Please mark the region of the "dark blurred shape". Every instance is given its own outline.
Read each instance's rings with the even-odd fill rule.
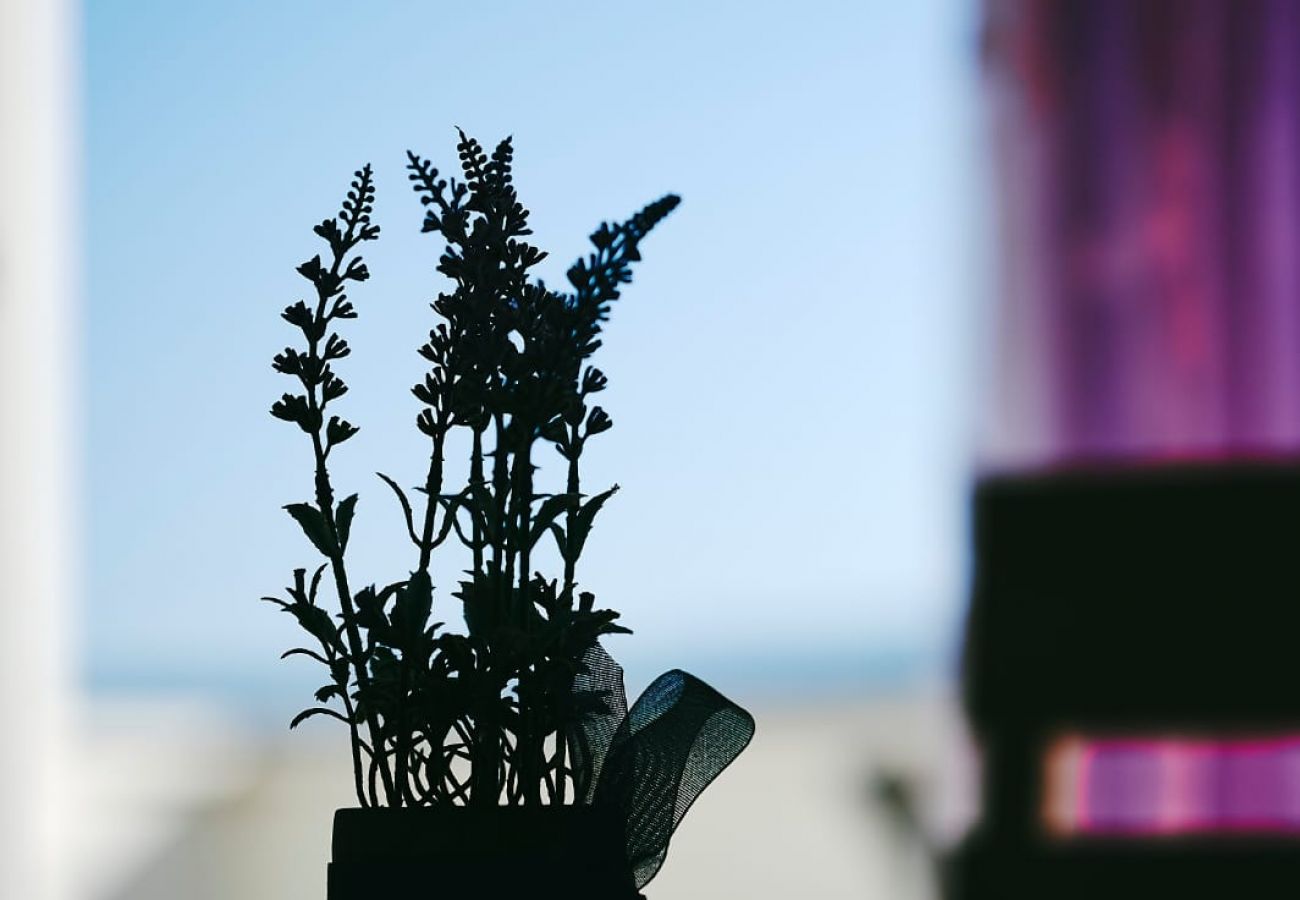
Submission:
[[[1287,818],[1294,803],[1267,793],[1293,790],[1287,747],[1300,730],[1297,640],[1300,635],[1300,463],[1300,22],[1300,5],[1288,0],[987,0],[984,45],[994,111],[1003,276],[987,475],[975,491],[976,572],[966,645],[964,698],[984,759],[982,819],[948,867],[951,897],[1291,897],[1300,885],[1300,843]],[[1171,773],[1210,781],[1163,792]]]
[[[1168,735],[1204,735],[1227,741],[1300,732],[1297,638],[1300,634],[1300,466],[1243,463],[991,478],[979,485],[975,502],[976,576],[967,639],[965,703],[983,753],[983,817],[953,869],[960,897],[1148,896],[1154,881],[1167,896],[1233,896],[1228,887],[1267,886],[1280,876],[1300,886],[1300,839],[1226,829],[1186,837],[1113,833],[1062,840],[1052,829],[1044,789],[1059,740],[1064,735],[1091,735],[1151,742]],[[1141,805],[1150,780],[1135,778],[1125,802]]]
[[[965,692],[969,710],[977,723],[1100,722],[1111,726],[1141,728],[1159,722],[1229,721],[1243,726],[1265,722],[1300,724],[1300,652],[1300,466],[1246,464],[1235,467],[1205,466],[1085,472],[987,479],[977,488],[974,602],[968,627],[970,646]]]
[[[897,836],[929,850],[929,839],[920,812],[920,804],[916,786],[904,773],[890,769],[880,768],[871,773],[868,783],[870,801],[882,814]]]

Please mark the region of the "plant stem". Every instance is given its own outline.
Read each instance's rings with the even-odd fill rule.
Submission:
[[[330,561],[348,640],[352,668],[361,692],[366,692],[369,686],[369,679],[364,666],[364,653],[343,559],[341,547],[330,557]],[[338,534],[329,479],[319,434],[313,433],[313,446],[317,461],[317,503],[336,542]],[[382,754],[381,731],[376,712],[370,708],[366,717],[373,757],[378,758],[380,775],[390,804],[401,806],[400,797],[395,797],[393,780],[386,759]]]
[[[473,439],[470,478],[472,489],[472,496],[479,493],[484,483],[483,463],[482,428],[474,428],[473,433]],[[482,526],[478,515],[474,515],[472,523],[473,552],[473,568],[476,573],[481,571],[483,563],[483,548],[482,543],[483,537]]]
[[[432,438],[433,446],[425,486],[427,502],[421,539],[419,570],[427,573],[430,566],[438,499],[441,493],[443,480],[445,431],[441,431]]]
[[[581,485],[579,462],[582,450],[578,424],[570,427],[570,446],[572,450],[568,463],[566,491],[572,499],[566,518],[567,533],[572,535]],[[556,736],[556,747],[552,761],[555,772],[555,802],[562,804],[566,802],[567,787],[566,766],[568,736],[565,728],[561,727]],[[574,605],[574,593],[576,586],[576,559],[566,552],[564,566],[564,588],[563,595],[570,611]]]
[[[317,504],[335,541],[335,553],[329,557],[342,613],[351,658],[350,663],[360,690],[365,693],[370,685],[365,666],[363,648],[343,559],[343,549],[339,544],[332,489],[326,463],[326,454],[318,427],[311,433],[315,463],[315,487]],[[401,806],[401,797],[394,797],[394,787],[380,739],[382,735],[377,715],[372,707],[367,710],[367,723],[373,760],[377,761],[387,797],[393,805]],[[353,226],[349,226],[344,245],[334,251],[330,281],[335,283],[353,233]],[[324,403],[318,400],[314,384],[307,392],[309,407],[318,420],[324,420]],[[318,287],[317,321],[323,321],[329,296]],[[318,337],[309,337],[309,355],[312,360],[319,360]]]
[[[347,718],[351,739],[351,753],[353,766],[354,784],[358,800],[364,808],[372,805],[371,799],[366,795],[364,781],[364,770],[361,755],[361,742],[357,726],[357,722],[354,705],[349,695],[345,684],[341,693],[341,698]],[[338,657],[332,647],[326,647],[331,670]]]
[[[573,536],[580,491],[580,479],[579,460],[583,450],[578,425],[572,425],[570,429],[570,445],[572,449],[568,463],[568,470],[566,490],[571,499],[566,518],[567,535]],[[572,554],[565,552],[564,591],[570,610],[573,606],[573,593],[576,586],[576,560]]]
[[[563,805],[566,801],[567,776],[565,771],[566,763],[567,735],[563,729],[556,733],[556,750],[552,760],[555,771],[555,785],[554,802]]]
[[[438,499],[441,493],[443,476],[445,430],[432,437],[433,447],[425,485],[426,507],[421,537],[420,554],[418,570],[427,574],[430,566]],[[399,661],[399,677],[397,744],[397,753],[395,777],[399,796],[404,796],[415,806],[415,800],[411,793],[409,781],[409,757],[412,751],[412,741],[409,729],[407,696],[410,689],[411,662],[404,652]]]
[[[533,600],[530,594],[531,526],[531,502],[533,494],[531,453],[534,429],[530,426],[520,429],[521,446],[517,449],[514,462],[515,475],[514,497],[517,516],[517,534],[519,538],[519,628],[529,630]],[[536,703],[521,704],[520,714],[521,730],[518,741],[519,756],[524,804],[540,805],[545,758],[544,737],[540,732]],[[534,668],[523,667],[519,673],[521,693],[531,698],[537,673]]]
[[[492,565],[495,573],[503,573],[505,563],[506,499],[509,491],[508,484],[508,467],[507,451],[505,446],[503,413],[494,412],[495,440],[493,466],[493,496],[497,539],[493,543]]]

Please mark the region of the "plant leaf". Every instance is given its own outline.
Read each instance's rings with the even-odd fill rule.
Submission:
[[[340,502],[336,512],[336,528],[338,536],[339,552],[342,553],[346,551],[356,504],[359,496],[354,493]]]
[[[332,558],[337,555],[338,551],[323,515],[314,506],[304,503],[295,503],[284,507],[299,524],[310,541],[323,554]]]
[[[608,490],[593,497],[586,503],[582,505],[574,516],[567,537],[567,549],[574,561],[579,558],[585,545],[585,541],[589,535],[596,515],[610,497],[620,489],[617,484]]]
[[[286,607],[286,611],[292,614],[303,628],[320,642],[322,646],[338,652],[345,652],[345,648],[326,609],[301,602],[296,602]]]
[[[313,707],[303,711],[294,717],[289,726],[291,730],[307,719],[317,715],[324,715],[329,716],[345,723],[350,724],[348,719],[337,711],[322,707]]]
[[[387,624],[383,609],[383,601],[377,596],[374,586],[370,585],[357,592],[354,598],[356,614],[356,621],[358,626],[372,632],[381,631]]]
[[[405,584],[397,590],[393,610],[389,619],[402,642],[402,649],[412,648],[424,632],[431,612],[432,602],[432,586],[427,572],[417,569]]]
[[[404,492],[394,480],[382,473],[376,473],[395,493],[401,505],[410,540],[419,548],[420,541],[415,532],[413,524],[413,514],[410,502]]]
[[[285,659],[292,656],[299,655],[307,656],[319,662],[328,666],[329,664],[328,660],[318,653],[306,648],[294,648],[283,653],[280,658]]]
[[[579,495],[566,493],[553,495],[544,500],[532,520],[528,542],[530,548],[534,547],[550,526],[561,513],[573,508],[579,499]]]

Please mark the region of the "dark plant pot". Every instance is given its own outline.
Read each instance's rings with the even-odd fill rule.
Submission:
[[[638,896],[626,858],[622,823],[606,809],[586,806],[544,806],[477,809],[463,807],[340,809],[335,814],[327,900],[374,900],[378,898],[473,898],[477,900],[632,900]]]

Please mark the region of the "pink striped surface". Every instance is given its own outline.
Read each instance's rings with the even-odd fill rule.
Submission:
[[[1046,753],[1043,820],[1049,833],[1061,837],[1081,836],[1148,837],[1259,834],[1300,836],[1300,732],[1257,736],[1209,737],[1202,736],[1116,737],[1061,736]]]

